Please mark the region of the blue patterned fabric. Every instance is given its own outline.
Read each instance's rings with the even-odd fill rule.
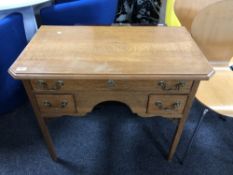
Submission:
[[[16,107],[20,105],[25,102],[26,99],[26,95],[23,87],[20,81],[17,81],[12,78],[8,73],[8,69],[18,56],[24,48],[26,46],[27,42],[23,25],[22,15],[18,13],[14,13],[0,20],[0,83],[0,114],[8,112],[12,110]]]
[[[117,8],[118,0],[75,0],[64,3],[64,2],[65,1],[61,0],[56,4],[52,5],[53,6],[43,8],[40,13],[41,17],[42,24],[47,25],[111,25],[114,21]]]
[[[152,25],[157,25],[159,21],[159,16],[161,3],[160,0],[119,0],[118,13],[117,11],[116,22],[119,23],[126,23],[137,24]]]

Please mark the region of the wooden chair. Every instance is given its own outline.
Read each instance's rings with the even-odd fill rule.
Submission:
[[[197,92],[196,97],[206,108],[203,112],[193,133],[191,140],[184,156],[183,161],[188,153],[198,130],[202,121],[209,109],[210,109],[223,116],[233,117],[233,73],[228,64],[231,59],[233,55],[233,0],[224,0],[213,4],[200,11],[198,15],[195,18],[192,24],[191,31],[192,36],[206,56],[209,61],[213,66],[215,70],[215,74],[210,80],[205,82],[201,82]]]
[[[191,31],[191,27],[193,20],[200,10],[203,9],[211,4],[215,3],[222,0],[175,0],[175,5],[174,7],[176,16],[177,16],[181,24],[186,27],[189,31]]]

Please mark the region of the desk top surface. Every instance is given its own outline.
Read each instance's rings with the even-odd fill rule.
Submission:
[[[157,79],[165,78],[163,79],[207,79],[213,74],[213,70],[203,54],[197,46],[188,32],[182,27],[111,27],[57,26],[42,26],[38,32],[8,71],[16,79],[54,78],[73,79],[85,78],[90,79],[114,78]]]

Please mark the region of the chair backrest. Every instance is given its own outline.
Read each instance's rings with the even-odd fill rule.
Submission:
[[[0,88],[0,114],[7,112],[13,109],[17,106],[25,102],[26,96],[25,92],[22,85],[20,81],[17,81],[12,78],[8,73],[8,69],[18,56],[25,47],[27,43],[23,22],[23,18],[21,14],[17,13],[16,13],[9,15],[4,18],[0,19],[0,83],[1,81]]]
[[[201,11],[199,13],[195,18],[192,25],[191,29],[191,33],[194,39],[197,43],[203,52],[206,56],[208,60],[213,62],[227,64],[233,56],[233,0],[225,0],[218,2],[207,7]]]
[[[193,20],[200,10],[203,9],[209,5],[217,2],[222,0],[175,0],[175,13],[179,20],[182,25],[186,27],[190,32],[191,28],[191,27]]]
[[[118,1],[119,0],[69,0],[66,2],[63,0],[59,0],[60,3],[58,3],[51,5],[52,6],[42,8],[40,12],[41,21],[43,25],[111,25],[114,21],[117,9]]]
[[[166,11],[165,24],[168,26],[181,26],[180,22],[177,17],[174,10],[174,6],[175,0],[166,0]],[[164,2],[163,0],[163,2],[162,5]]]

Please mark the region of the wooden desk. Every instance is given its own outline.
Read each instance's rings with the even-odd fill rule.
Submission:
[[[44,118],[65,115],[84,115],[92,110],[94,106],[101,102],[110,100],[123,102],[129,106],[133,112],[138,114],[143,117],[149,117],[158,115],[170,118],[179,118],[179,123],[169,153],[168,159],[172,159],[174,153],[181,136],[188,113],[200,81],[201,80],[207,80],[214,72],[201,52],[185,28],[151,27],[74,27],[42,26],[39,31],[13,65],[10,67],[9,72],[14,78],[22,80],[32,104],[34,110],[49,150],[51,156],[55,161],[57,157]]]

